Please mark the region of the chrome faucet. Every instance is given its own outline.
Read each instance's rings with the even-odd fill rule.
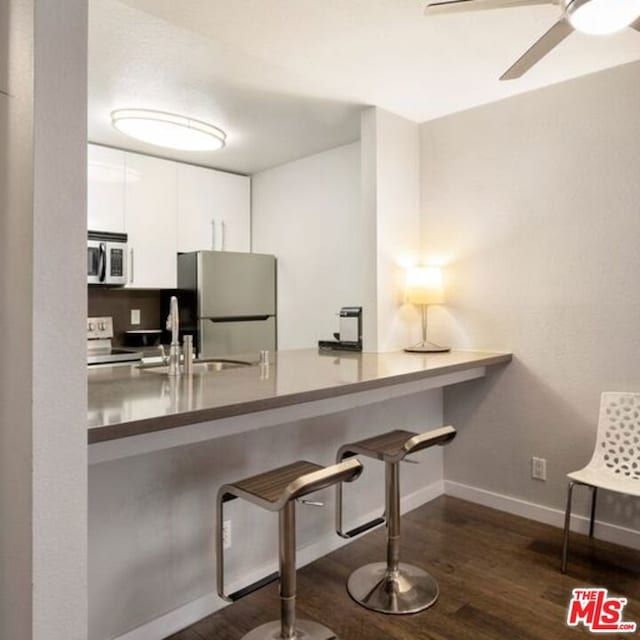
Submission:
[[[168,376],[180,376],[180,356],[179,333],[179,316],[178,301],[176,296],[172,296],[170,300],[170,311],[166,325],[167,330],[171,331],[171,342],[169,352],[169,363]]]

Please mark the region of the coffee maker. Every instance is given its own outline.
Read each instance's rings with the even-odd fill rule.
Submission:
[[[320,340],[318,344],[320,349],[331,350],[362,351],[362,307],[350,306],[341,308],[339,314],[339,332],[334,333],[335,341],[324,340]]]

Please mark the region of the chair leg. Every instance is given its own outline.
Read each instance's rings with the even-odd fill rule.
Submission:
[[[231,601],[225,592],[224,577],[224,551],[223,530],[224,508],[222,495],[219,495],[217,499],[216,512],[217,510],[215,545],[216,543],[216,561],[217,589],[218,595],[227,602]]]
[[[295,503],[292,499],[279,511],[279,563],[280,585],[280,619],[263,624],[246,634],[241,640],[336,640],[336,634],[324,625],[310,620],[298,619],[296,613],[296,522]]]
[[[561,572],[566,573],[568,553],[568,548],[572,500],[573,489],[575,485],[574,481],[570,481],[568,485],[567,501],[566,505],[564,529],[564,534],[562,556]]]
[[[399,464],[395,463],[385,463],[386,469],[385,479],[386,487],[387,538],[387,571],[389,575],[397,575],[399,567],[400,543],[400,498],[399,475]]]
[[[335,514],[336,532],[339,536],[346,539],[350,539],[362,534],[386,522],[386,512],[381,516],[359,525],[345,532],[343,528],[343,483],[339,481],[336,485]],[[336,463],[340,463],[346,458],[357,455],[350,451],[347,446],[343,446],[338,452],[336,459]]]
[[[295,610],[296,590],[296,541],[295,504],[292,500],[279,512],[279,546],[280,580],[281,622],[281,639],[286,640],[296,638],[296,614]]]
[[[595,518],[597,495],[598,490],[596,486],[591,487],[592,493],[591,509],[590,520],[589,537],[593,539],[594,531]]]

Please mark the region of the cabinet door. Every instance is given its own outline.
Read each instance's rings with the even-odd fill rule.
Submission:
[[[132,288],[175,288],[177,283],[177,246],[176,227],[177,205],[177,165],[173,162],[132,153],[126,153],[126,170],[136,178],[126,182],[125,214],[130,254],[129,261],[128,286]]]
[[[87,193],[88,229],[92,231],[125,232],[125,152],[118,150],[89,144],[88,148]]]
[[[220,220],[220,248],[227,251],[246,252],[250,251],[250,178],[246,176],[241,176],[218,171],[214,171],[212,178],[217,197],[215,203],[220,212],[215,218]]]
[[[178,169],[178,251],[185,252],[203,250],[221,250],[247,252],[250,250],[250,178],[220,171],[179,164]]]

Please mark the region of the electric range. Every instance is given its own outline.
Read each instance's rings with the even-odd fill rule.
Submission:
[[[113,330],[113,321],[111,317],[91,317],[87,319],[87,365],[129,363],[142,360],[142,354],[137,351],[112,346]]]

